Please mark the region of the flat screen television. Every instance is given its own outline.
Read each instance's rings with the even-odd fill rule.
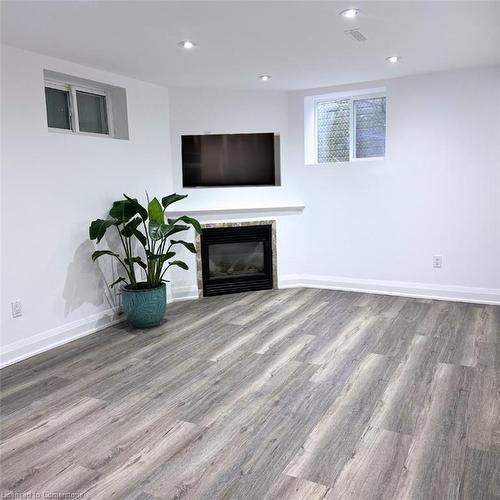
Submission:
[[[274,133],[254,133],[250,134],[223,134],[189,135],[182,136],[182,159],[183,187],[238,186],[267,185],[276,185],[275,138]]]

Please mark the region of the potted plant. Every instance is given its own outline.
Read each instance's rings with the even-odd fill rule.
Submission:
[[[174,218],[166,218],[165,211],[171,204],[188,196],[175,193],[162,198],[161,202],[156,198],[148,199],[147,208],[143,207],[137,199],[124,195],[125,199],[114,202],[107,219],[97,219],[91,222],[89,229],[89,238],[99,243],[110,228],[117,232],[123,253],[117,253],[109,249],[96,251],[91,255],[94,262],[105,254],[117,260],[124,274],[112,283],[111,287],[124,283],[122,290],[122,305],[128,320],[135,328],[146,328],[158,325],[164,317],[166,308],[165,274],[170,267],[176,266],[187,271],[188,267],[185,262],[175,259],[176,253],[175,248],[181,246],[193,253],[197,253],[194,244],[180,239],[172,239],[174,235],[186,231],[191,227],[201,234],[201,226],[196,219],[186,216]]]

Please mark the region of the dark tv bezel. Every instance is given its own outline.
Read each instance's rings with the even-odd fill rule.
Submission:
[[[256,132],[254,133],[240,133],[192,134],[182,134],[180,143],[181,167],[182,187],[185,189],[197,189],[220,188],[234,188],[257,187],[281,187],[281,170],[280,135],[275,132]],[[272,134],[274,138],[274,183],[257,183],[235,184],[186,185],[184,181],[184,165],[182,155],[182,137],[209,136],[209,135],[222,136],[237,136],[264,135],[266,134]]]

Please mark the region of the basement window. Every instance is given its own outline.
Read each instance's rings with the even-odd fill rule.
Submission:
[[[122,139],[128,139],[128,126],[125,89],[44,70],[45,97],[48,129],[52,131],[65,132],[96,136],[104,136]]]
[[[385,155],[386,109],[385,89],[375,89],[367,91],[310,96],[305,97],[305,164],[327,164],[365,160],[382,159]]]

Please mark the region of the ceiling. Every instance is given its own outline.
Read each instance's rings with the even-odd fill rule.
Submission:
[[[500,2],[462,1],[458,2],[438,1],[354,2],[279,1],[165,2],[135,1],[2,1],[2,39],[4,43],[167,86],[179,86],[274,89],[287,90],[319,87],[450,69],[500,63]],[[367,38],[366,42],[354,42],[343,31],[358,27]],[[338,12],[347,7],[358,7],[362,12],[353,20],[343,18]],[[197,47],[189,52],[176,44],[185,39],[195,40]],[[403,58],[396,64],[387,63],[384,58],[397,53]],[[257,79],[259,74],[270,74],[274,77],[266,83]]]

